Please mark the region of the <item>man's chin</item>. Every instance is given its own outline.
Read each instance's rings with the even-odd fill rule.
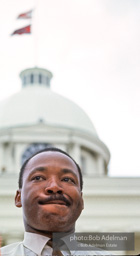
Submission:
[[[67,215],[69,211],[69,207],[65,205],[55,204],[45,204],[47,205],[43,205],[41,206],[43,213],[44,211],[44,215],[46,212],[46,215],[52,214],[53,216],[55,215],[59,215],[60,217],[60,218],[65,216]]]
[[[55,214],[50,213],[50,217],[47,213],[47,215],[43,222],[43,226],[41,227],[44,231],[47,230],[45,231],[56,232],[69,232],[69,230],[73,230],[75,225],[76,224],[70,221],[70,216],[68,215],[64,215],[63,213],[63,217],[61,214],[61,216],[55,213]]]

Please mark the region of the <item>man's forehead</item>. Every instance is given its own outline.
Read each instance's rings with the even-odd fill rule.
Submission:
[[[54,163],[56,159],[58,162],[59,158],[62,162],[66,162],[71,163],[76,166],[76,165],[72,159],[70,157],[63,153],[56,151],[43,151],[45,152],[41,152],[37,154],[30,159],[28,163],[32,162],[36,162],[45,160],[49,161],[50,160],[54,160]]]
[[[46,166],[50,164],[56,166],[60,167],[63,166],[67,167],[67,166],[78,173],[78,169],[74,161],[68,156],[60,152],[54,151],[45,151],[40,153],[39,153],[32,157],[27,164],[25,169],[29,169],[34,166],[35,167],[39,166],[44,165]]]

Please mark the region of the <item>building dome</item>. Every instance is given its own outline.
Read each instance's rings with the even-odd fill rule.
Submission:
[[[40,122],[44,123],[48,125],[59,127],[69,128],[93,134],[97,136],[96,131],[91,121],[87,115],[80,107],[70,100],[69,100],[58,94],[53,92],[49,89],[50,85],[50,80],[52,76],[51,72],[47,70],[39,68],[34,68],[30,69],[27,69],[21,72],[20,76],[22,80],[22,85],[23,87],[21,91],[15,94],[9,98],[0,103],[0,128],[23,126],[36,124]]]

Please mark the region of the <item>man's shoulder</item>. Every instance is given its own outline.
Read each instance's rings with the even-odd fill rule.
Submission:
[[[0,247],[1,255],[2,256],[12,255],[17,249],[18,251],[18,249],[22,244],[22,242],[18,242],[8,245],[5,246],[1,248]]]

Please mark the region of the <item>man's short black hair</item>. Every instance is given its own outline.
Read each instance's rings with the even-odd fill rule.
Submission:
[[[76,166],[77,167],[80,179],[80,187],[82,192],[83,186],[83,179],[81,170],[79,166],[76,162],[69,154],[62,150],[58,148],[52,147],[48,147],[46,148],[41,150],[37,152],[27,159],[23,164],[20,170],[18,184],[19,184],[19,188],[22,188],[23,174],[27,164],[30,160],[32,158],[36,155],[40,153],[50,151],[59,152],[63,154],[68,156],[71,160],[72,159]]]

